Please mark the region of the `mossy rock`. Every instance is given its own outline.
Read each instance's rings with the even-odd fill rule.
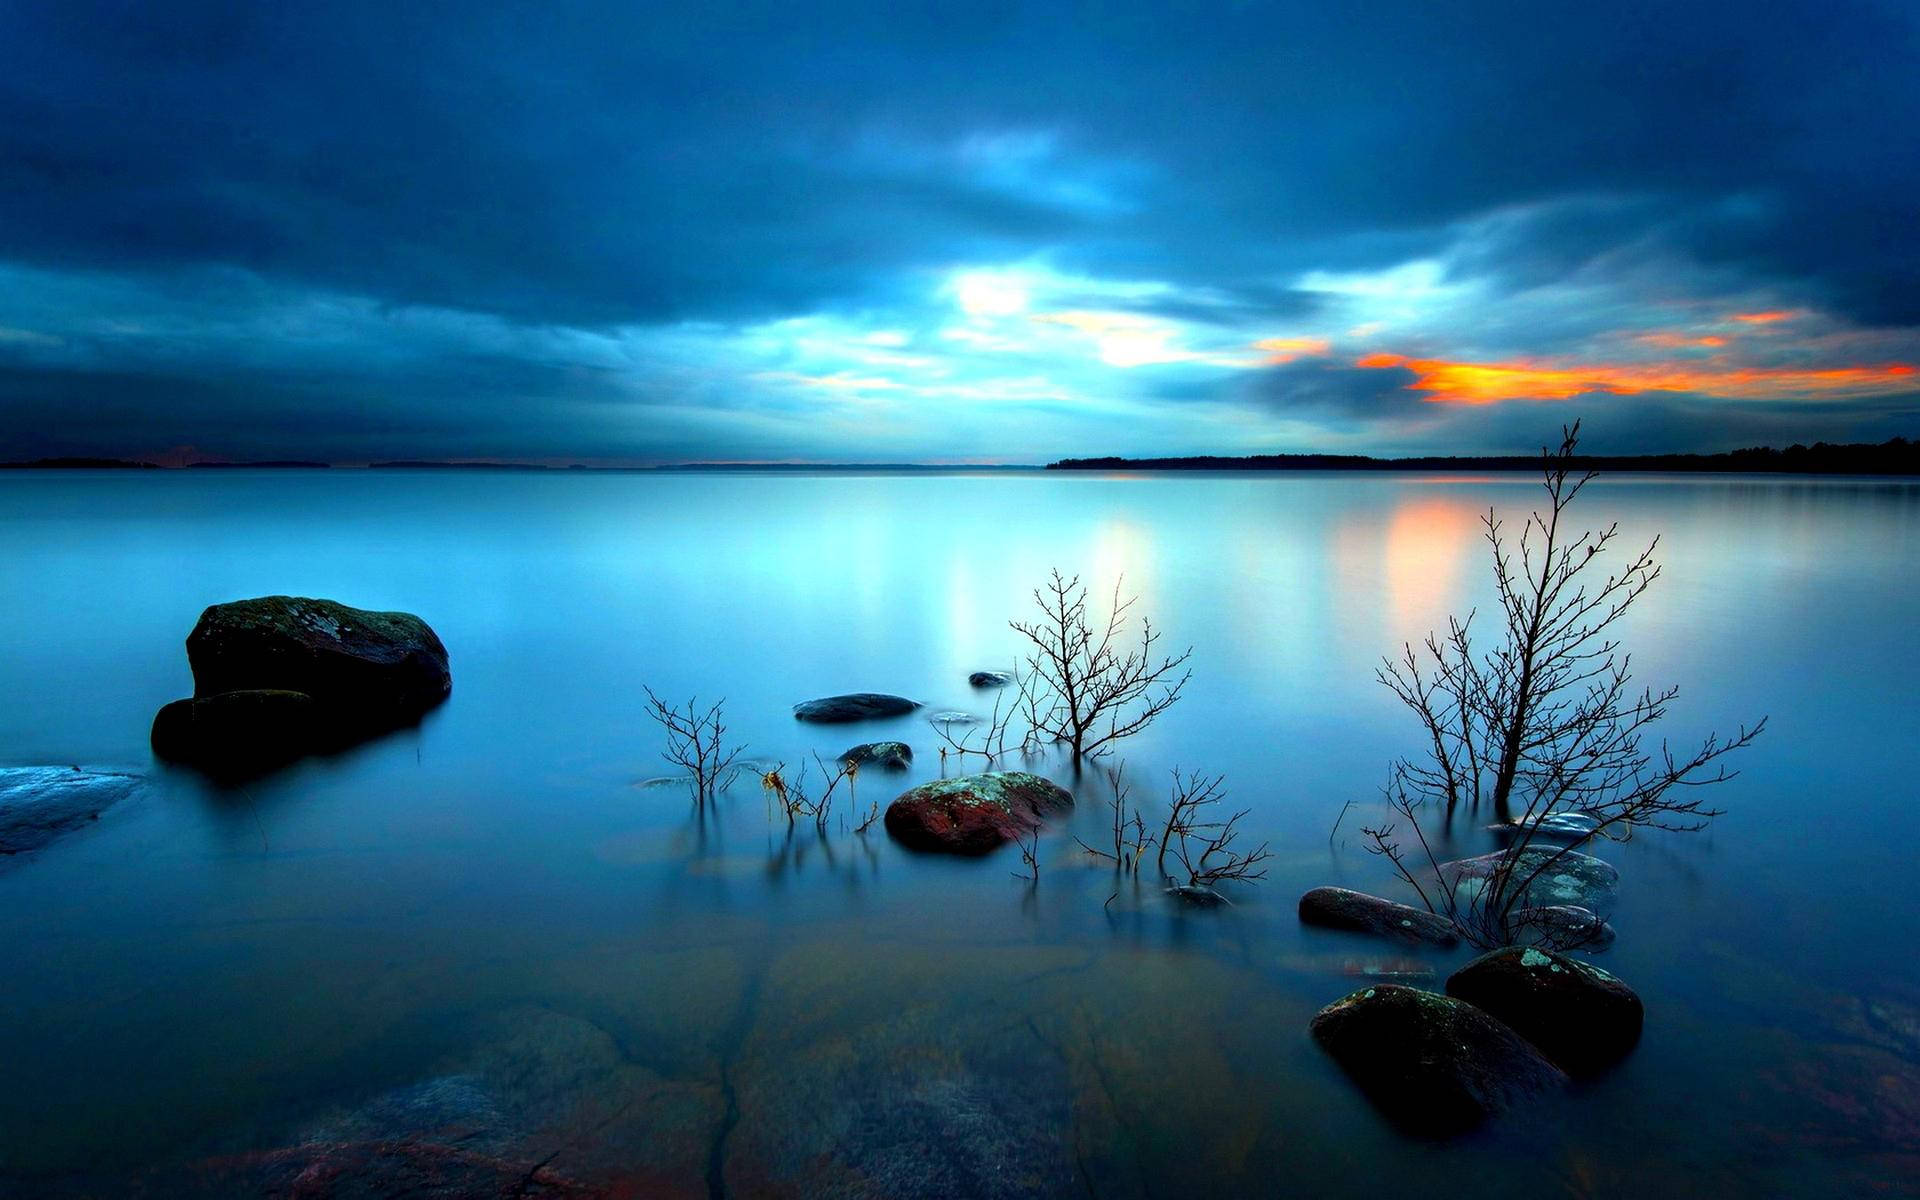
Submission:
[[[187,651],[198,699],[230,692],[267,690],[301,692],[328,711],[331,722],[372,732],[412,723],[450,695],[451,679],[446,648],[425,621],[410,613],[365,611],[329,600],[270,595],[206,608],[187,640]]]
[[[1520,1035],[1489,1014],[1460,1000],[1404,986],[1384,984],[1353,993],[1319,1011],[1310,1024],[1312,1036],[1391,1120],[1409,1133],[1445,1137],[1465,1132],[1525,1098],[1565,1085],[1567,1077]]]
[[[1073,795],[1057,784],[1031,773],[1014,771],[985,773],[935,781],[908,790],[888,807],[884,820],[888,833],[898,842],[912,849],[972,856],[983,855],[1038,828],[1047,817],[1071,810]]]
[[[1605,1069],[1626,1056],[1640,1040],[1644,1017],[1643,1002],[1632,989],[1608,972],[1570,956],[1538,948],[1507,947],[1479,957],[1447,979],[1447,994],[1482,1009],[1512,1027],[1570,1075],[1587,1075]]]
[[[1516,907],[1578,906],[1599,914],[1610,911],[1616,896],[1618,872],[1610,863],[1578,851],[1528,845],[1524,848],[1444,863],[1439,869],[1444,882],[1455,889],[1461,908],[1466,908],[1485,890],[1508,857],[1514,859],[1508,886],[1519,894],[1508,897]]]

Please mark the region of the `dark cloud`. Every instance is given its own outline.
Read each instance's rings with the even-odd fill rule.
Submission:
[[[1307,271],[1366,271],[1440,255],[1454,275],[1512,295],[1577,276],[1634,276],[1641,291],[1763,290],[1863,325],[1920,325],[1919,9],[1889,0],[1551,6],[1499,2],[1170,6],[338,3],[295,5],[76,1],[0,11],[0,265],[164,282],[228,269],[266,289],[486,315],[514,325],[610,329],[694,322],[732,328],[788,316],[912,311],[955,266],[1037,260],[1092,280],[1161,280],[1168,293],[1103,299],[1106,308],[1231,327],[1307,319],[1321,302],[1287,283]],[[397,371],[387,359],[446,352],[386,328],[357,371],[340,361],[312,402],[335,422],[386,422],[421,439],[411,453],[453,453],[450,436],[598,446],[605,427],[579,423],[578,385],[527,387],[513,369]],[[1259,382],[1259,403],[1365,415],[1399,402],[1379,373],[1304,367]],[[51,422],[45,438],[147,378],[103,348],[100,387],[36,395],[17,377],[9,395]],[[209,395],[261,395],[256,363],[212,356],[157,376]],[[229,441],[300,453],[272,406],[228,405]],[[425,410],[441,381],[479,411],[501,398],[496,432]],[[650,450],[693,437],[659,427]]]

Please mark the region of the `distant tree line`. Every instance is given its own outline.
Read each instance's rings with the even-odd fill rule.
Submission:
[[[1713,472],[1920,475],[1920,443],[1897,437],[1881,444],[1795,444],[1784,449],[1759,447],[1714,454],[1578,455],[1565,461],[1572,471]],[[1269,455],[1150,458],[1105,457],[1061,460],[1048,465],[1050,470],[1266,470],[1539,471],[1539,455],[1460,456],[1381,458],[1359,455],[1273,454]]]

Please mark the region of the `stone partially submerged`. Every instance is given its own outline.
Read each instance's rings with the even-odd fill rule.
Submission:
[[[1611,864],[1587,854],[1555,847],[1528,846],[1516,851],[1496,853],[1440,864],[1442,882],[1454,889],[1457,902],[1465,909],[1482,895],[1510,858],[1513,862],[1506,881],[1515,908],[1575,906],[1600,914],[1612,910],[1619,874]]]
[[[1602,1070],[1624,1058],[1640,1040],[1644,1016],[1642,1001],[1625,983],[1598,967],[1563,954],[1537,948],[1506,947],[1479,957],[1450,976],[1445,987],[1449,995],[1467,1002],[1499,1019],[1541,1050],[1549,1059],[1573,1076],[1586,1075]]]
[[[897,842],[912,849],[970,856],[983,855],[1040,827],[1046,818],[1071,810],[1073,795],[1060,786],[1032,773],[1012,771],[977,774],[929,782],[905,792],[887,808],[883,821],[888,832]]]
[[[217,770],[245,770],[278,764],[306,753],[333,748],[416,722],[451,693],[447,652],[434,630],[412,613],[363,611],[330,600],[283,596],[268,596],[212,606],[205,610],[185,643],[196,687],[192,698],[165,706],[156,717],[152,740],[157,754]]]
[[[850,748],[839,756],[838,760],[841,764],[860,768],[877,767],[890,770],[904,770],[911,766],[913,757],[912,750],[907,744],[896,741],[885,741],[857,745]]]
[[[93,823],[108,808],[130,795],[140,783],[139,776],[85,771],[75,767],[29,767],[0,768],[0,865],[13,856],[34,851],[61,837]]]
[[[897,695],[874,693],[853,693],[809,700],[794,706],[794,715],[797,720],[819,723],[843,723],[903,715],[921,707],[920,703]]]
[[[1409,944],[1425,943],[1450,948],[1458,944],[1459,935],[1450,922],[1431,912],[1344,888],[1319,886],[1305,893],[1299,901],[1299,918],[1305,924],[1384,936]]]
[[[1387,1116],[1406,1131],[1429,1136],[1448,1136],[1464,1132],[1526,1097],[1564,1085],[1567,1077],[1515,1031],[1476,1007],[1459,1000],[1397,985],[1383,984],[1351,994],[1320,1011],[1310,1024],[1313,1037]]]

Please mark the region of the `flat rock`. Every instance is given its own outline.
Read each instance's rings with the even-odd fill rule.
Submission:
[[[1512,834],[1530,831],[1536,836],[1578,844],[1592,837],[1600,826],[1600,819],[1587,813],[1571,809],[1543,814],[1530,822],[1490,825],[1488,829],[1494,832]]]
[[[908,848],[970,856],[983,855],[1038,828],[1047,817],[1071,810],[1073,795],[1055,783],[1028,772],[1008,771],[956,777],[923,784],[902,794],[887,808],[883,822],[891,837]]]
[[[1515,901],[1516,907],[1578,906],[1600,914],[1612,909],[1619,875],[1613,866],[1597,858],[1575,851],[1529,845],[1525,848],[1441,864],[1440,871],[1443,881],[1454,890],[1463,907],[1479,895],[1509,856],[1515,859],[1508,886],[1521,890]]]
[[[1311,1022],[1311,1035],[1386,1115],[1406,1131],[1429,1136],[1448,1136],[1464,1132],[1525,1098],[1564,1085],[1567,1077],[1515,1031],[1476,1007],[1462,1001],[1398,985],[1384,984],[1355,992],[1320,1011]]]
[[[973,687],[983,689],[999,688],[1007,686],[1014,681],[1014,677],[1011,673],[999,671],[976,671],[969,675],[968,682]]]
[[[409,613],[364,611],[331,600],[271,595],[206,608],[186,642],[198,699],[233,691],[276,690],[304,693],[328,711],[334,720],[375,732],[411,723],[450,695],[451,681],[447,652],[435,632],[420,618]]]
[[[937,711],[926,718],[931,722],[943,725],[950,725],[970,726],[982,723],[983,718],[975,714],[960,710],[947,709]]]
[[[872,766],[890,770],[904,770],[911,766],[913,756],[911,748],[905,743],[894,741],[857,744],[841,754],[838,759],[841,764],[864,768]]]
[[[1492,1015],[1527,1039],[1560,1068],[1575,1076],[1592,1074],[1619,1061],[1637,1045],[1643,1027],[1643,1005],[1637,994],[1609,972],[1566,955],[1538,948],[1507,947],[1481,956],[1454,973],[1446,982],[1447,993]]]
[[[1299,901],[1299,917],[1303,923],[1322,927],[1360,932],[1391,938],[1408,944],[1423,943],[1444,947],[1456,946],[1460,938],[1451,923],[1434,913],[1345,888],[1319,887],[1306,892]]]
[[[139,776],[85,771],[75,767],[40,766],[0,768],[0,857],[9,857],[35,850],[67,834],[93,823],[103,811],[130,795],[141,783]]]
[[[794,716],[799,720],[820,723],[842,723],[903,715],[921,707],[920,703],[897,695],[873,693],[854,693],[810,700],[794,706]]]

